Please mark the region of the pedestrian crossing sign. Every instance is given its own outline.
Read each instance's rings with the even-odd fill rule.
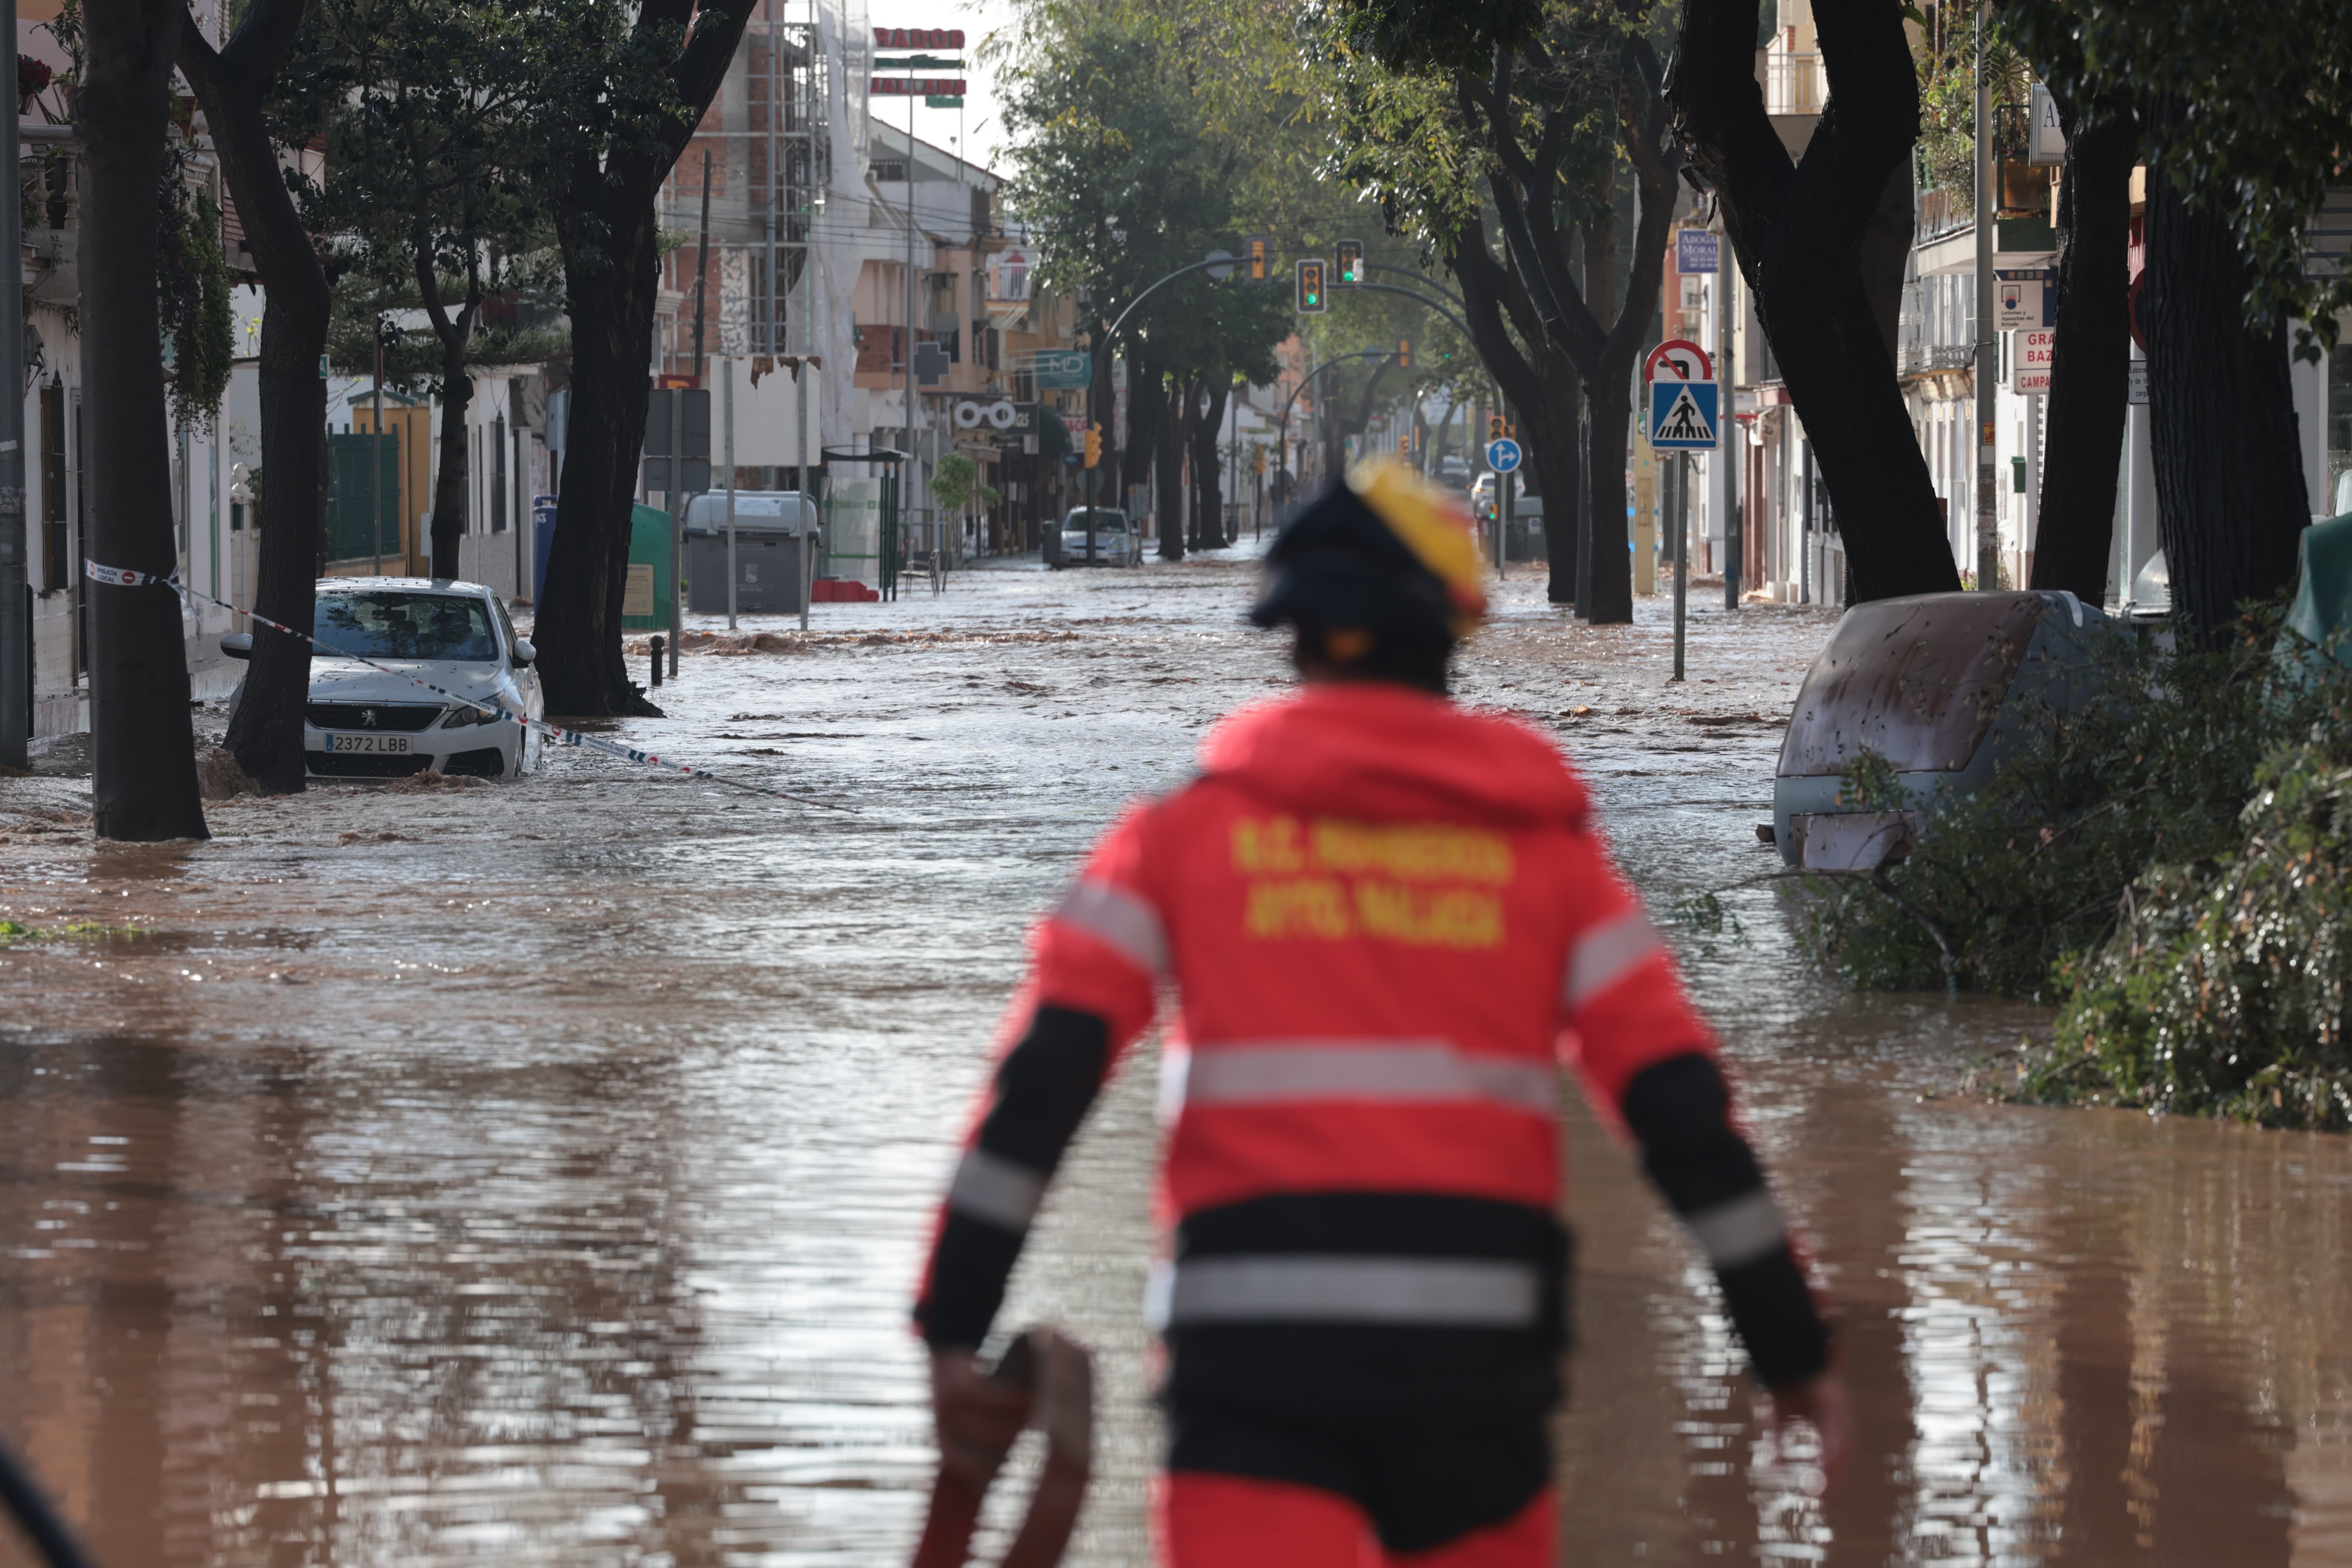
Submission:
[[[1715,382],[1685,382],[1664,377],[1650,385],[1649,431],[1653,448],[1666,450],[1714,449],[1717,444],[1719,384]]]

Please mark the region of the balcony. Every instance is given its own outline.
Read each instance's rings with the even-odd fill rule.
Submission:
[[[1822,113],[1827,100],[1827,80],[1820,54],[1774,51],[1767,54],[1765,61],[1765,97],[1768,115],[1795,115],[1816,116]]]
[[[1972,363],[1974,351],[1971,345],[1928,343],[1907,342],[1901,344],[1898,358],[1898,374],[1905,376],[1967,370]]]

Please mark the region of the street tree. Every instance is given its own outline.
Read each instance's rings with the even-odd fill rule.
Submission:
[[[317,370],[331,316],[328,280],[282,170],[280,150],[309,139],[273,120],[273,88],[304,21],[308,0],[251,0],[226,44],[216,49],[183,3],[175,40],[176,60],[205,110],[206,125],[268,303],[261,330],[257,370],[263,470],[267,475],[257,518],[259,554],[255,606],[260,616],[307,635],[314,628],[315,590],[323,529],[325,385]],[[311,657],[308,642],[257,623],[243,696],[226,739],[240,767],[268,794],[299,793],[308,775],[303,731]]]
[[[1758,0],[1684,0],[1681,38],[1668,84],[1678,139],[1696,176],[1718,201],[1727,232],[1837,513],[1856,601],[1958,589],[1960,585],[1930,477],[1895,376],[1894,306],[1912,230],[1911,155],[1920,130],[1919,89],[1902,7],[1878,0],[1816,0],[1813,14],[1830,99],[1801,161],[1792,159],[1772,128],[1757,78]]]
[[[929,486],[933,499],[944,513],[955,516],[961,521],[968,521],[973,514],[999,504],[1001,494],[983,481],[979,462],[959,452],[941,458],[936,465]]]
[[[552,212],[572,331],[572,395],[553,542],[534,633],[551,711],[581,715],[656,712],[626,677],[621,633],[631,516],[650,392],[646,366],[657,301],[661,237],[655,210],[659,188],[709,106],[751,14],[748,0],[730,0],[732,10],[686,0],[541,0],[518,34],[536,90],[530,109],[536,143],[547,151],[537,167],[541,197]]]
[[[176,574],[156,258],[162,226],[172,71],[185,0],[88,0],[81,12],[80,56],[72,101],[82,184],[80,258],[82,385],[91,445],[87,493],[87,554],[103,565],[169,578]],[[207,837],[197,787],[180,605],[173,592],[152,584],[127,586],[89,584],[94,827],[102,838],[148,840]]]
[[[485,301],[509,289],[543,289],[555,281],[554,238],[545,183],[533,174],[550,155],[534,107],[538,90],[528,13],[505,0],[316,0],[281,89],[282,113],[293,124],[325,127],[327,182],[301,181],[302,209],[313,231],[335,237],[343,275],[336,280],[337,301],[417,310],[437,351],[429,378],[440,399],[438,455],[431,515],[431,572],[436,577],[457,577],[470,447],[465,437],[474,364],[521,345],[481,342]],[[362,342],[345,342],[343,363],[371,363]]]
[[[1238,252],[1240,232],[1265,220],[1262,174],[1273,121],[1286,100],[1267,74],[1285,55],[1255,47],[1272,13],[1260,0],[1122,0],[1082,6],[1070,0],[1028,0],[1006,46],[1006,123],[1013,135],[1007,203],[1040,238],[1045,283],[1085,300],[1094,336],[1153,282],[1219,248]],[[1195,275],[1171,285],[1131,318],[1115,349],[1128,368],[1128,426],[1119,448],[1121,490],[1154,479],[1161,556],[1178,559],[1186,547],[1184,474],[1190,458],[1196,516],[1216,510],[1217,466],[1212,456],[1223,392],[1236,375],[1272,378],[1272,348],[1290,331],[1287,292]],[[1095,406],[1107,405],[1108,387],[1096,387]]]
[[[1479,68],[1445,58],[1386,61],[1365,44],[1383,37],[1377,11],[1326,15],[1317,42],[1326,72],[1321,83],[1340,151],[1333,162],[1341,181],[1368,194],[1392,227],[1436,254],[1454,279],[1475,348],[1520,434],[1536,490],[1548,497],[1545,525],[1550,602],[1571,605],[1578,601],[1580,552],[1574,500],[1585,481],[1584,380],[1564,338],[1548,331],[1515,253],[1502,252],[1495,239],[1492,182],[1512,179],[1481,135],[1486,113],[1464,84]],[[1579,225],[1552,221],[1570,151],[1559,134],[1538,142],[1537,153],[1554,182],[1538,195],[1549,232],[1565,247],[1576,244]],[[1609,471],[1622,470],[1622,437],[1606,461]],[[1538,79],[1513,72],[1512,89],[1526,89]],[[1591,159],[1590,138],[1580,140],[1580,152]]]
[[[2125,0],[2009,0],[2003,22],[2063,96],[2083,105],[2134,107],[2147,169],[2146,266],[2136,319],[2147,343],[2152,447],[2161,534],[2177,611],[2198,637],[2219,638],[2245,600],[2270,597],[2294,578],[2299,537],[2310,516],[2289,377],[2289,353],[2315,358],[2336,342],[2338,313],[2352,308],[2352,276],[2314,277],[2305,261],[2305,232],[2329,185],[2352,174],[2352,72],[2346,71],[2339,0],[2284,0],[2252,25],[2242,8],[2206,0],[2154,9]]]
[[[2057,252],[2053,285],[2054,337],[2030,587],[2070,591],[2090,603],[2101,602],[2105,592],[2119,469],[2127,417],[2129,180],[2138,141],[2134,106],[2127,98],[2080,100],[2062,90],[2053,96],[2068,142],[2056,202]],[[1914,45],[1921,83],[1922,129],[1916,163],[1932,186],[1947,190],[1965,210],[1974,205],[1979,43],[1997,130],[1991,161],[2003,174],[1995,183],[1997,208],[2007,205],[2011,165],[2022,159],[2032,81],[2067,74],[2049,62],[2030,65],[2002,25],[1988,26],[1980,40],[1975,15],[1948,5],[1929,15]]]

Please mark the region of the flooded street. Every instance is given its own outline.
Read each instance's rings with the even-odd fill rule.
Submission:
[[[210,805],[211,844],[95,847],[82,779],[0,780],[0,915],[36,931],[0,948],[0,1435],[30,1459],[107,1565],[877,1565],[906,1560],[930,1478],[925,1383],[906,1312],[932,1215],[1033,920],[1122,800],[1181,780],[1201,731],[1224,709],[1285,683],[1280,643],[1240,626],[1251,570],[1214,560],[1117,574],[989,568],[891,605],[822,605],[809,639],[772,617],[767,652],[690,648],[663,718],[618,727],[631,743],[851,809],[824,809],[562,752],[521,784],[382,792],[347,786]],[[1989,1106],[1956,1092],[1969,1065],[2042,1025],[2037,1010],[1934,996],[1846,996],[1805,971],[1758,842],[1784,714],[1831,614],[1761,607],[1732,620],[1695,590],[1689,684],[1670,688],[1665,599],[1643,600],[1635,627],[1586,628],[1543,605],[1535,580],[1513,581],[1463,663],[1465,699],[1518,710],[1554,730],[1591,780],[1618,851],[1654,910],[1716,890],[1740,933],[1675,938],[1745,1080],[1755,1128],[1836,1300],[1859,1421],[1852,1471],[1824,1510],[1769,1449],[1703,1263],[1580,1106],[1571,1136],[1580,1342],[1560,1447],[1568,1563],[2352,1564],[2352,1277],[2344,1251],[2352,1148],[2344,1139]],[[1004,1322],[1055,1321],[1098,1351],[1098,1477],[1073,1562],[1140,1568],[1156,1436],[1142,1328],[1153,1072],[1142,1051],[1084,1130],[1021,1268]],[[33,1561],[0,1529],[0,1565]]]

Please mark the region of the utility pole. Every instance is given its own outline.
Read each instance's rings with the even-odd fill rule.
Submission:
[[[1736,613],[1740,607],[1745,571],[1745,532],[1738,498],[1745,444],[1738,438],[1732,314],[1735,305],[1736,275],[1733,247],[1723,227],[1719,204],[1717,216],[1718,268],[1716,289],[1717,299],[1717,342],[1716,359],[1719,390],[1717,457],[1720,462],[1719,493],[1726,544],[1725,580],[1726,609]]]
[[[708,267],[712,165],[712,153],[706,147],[703,162],[699,229],[695,294],[693,369],[696,384],[699,386],[704,369],[706,279]]]
[[[686,462],[684,452],[683,389],[672,389],[669,395],[670,437],[667,498],[672,523],[669,532],[669,552],[671,597],[667,616],[669,637],[667,654],[669,679],[677,680],[682,625],[681,542],[685,511]]]
[[[814,252],[812,214],[803,211],[801,227],[801,360],[795,374],[795,397],[798,435],[798,490],[808,501],[805,517],[815,517],[815,494],[809,460],[808,391],[814,345],[812,300]],[[808,523],[803,523],[801,547],[802,584],[801,630],[809,630],[814,575],[818,563],[817,542]]]
[[[1974,205],[1976,348],[1972,378],[1977,431],[1975,491],[1977,579],[1978,591],[1993,592],[1999,588],[1999,544],[1995,458],[1996,404],[2000,351],[1994,326],[1995,211],[1992,99],[1987,67],[1988,22],[1983,0],[1976,0],[1976,72]]]
[[[915,276],[916,225],[914,95],[908,95],[908,120],[904,173],[906,183],[906,326],[903,343],[904,376],[904,406],[907,454],[902,469],[908,476],[902,507],[909,508],[919,486],[921,463],[915,450],[916,394],[913,363],[916,340],[915,316],[918,293]],[[895,581],[894,562],[882,563],[885,581]]]
[[[1672,531],[1675,572],[1673,586],[1674,661],[1674,682],[1685,679],[1686,611],[1688,585],[1688,552],[1690,523],[1691,475],[1695,461],[1688,451],[1676,452]]]
[[[373,365],[373,385],[372,395],[372,454],[373,501],[372,532],[374,547],[374,570],[377,576],[383,575],[383,547],[382,531],[383,503],[383,442],[384,432],[383,400],[383,320],[380,313],[374,321]]]
[[[21,204],[14,198],[0,203],[0,257],[9,258],[0,275],[0,763],[20,770],[27,764],[31,715],[31,638],[23,443],[23,310],[21,269],[16,261],[21,243]],[[18,120],[12,107],[0,132],[0,168],[18,169]],[[16,0],[0,0],[7,37],[16,38],[18,8]],[[68,571],[79,574],[79,563],[68,563]]]
[[[723,449],[727,470],[725,510],[728,587],[727,592],[728,625],[730,631],[737,629],[737,551],[734,405],[735,363],[730,360],[722,359],[722,415],[725,421]]]

